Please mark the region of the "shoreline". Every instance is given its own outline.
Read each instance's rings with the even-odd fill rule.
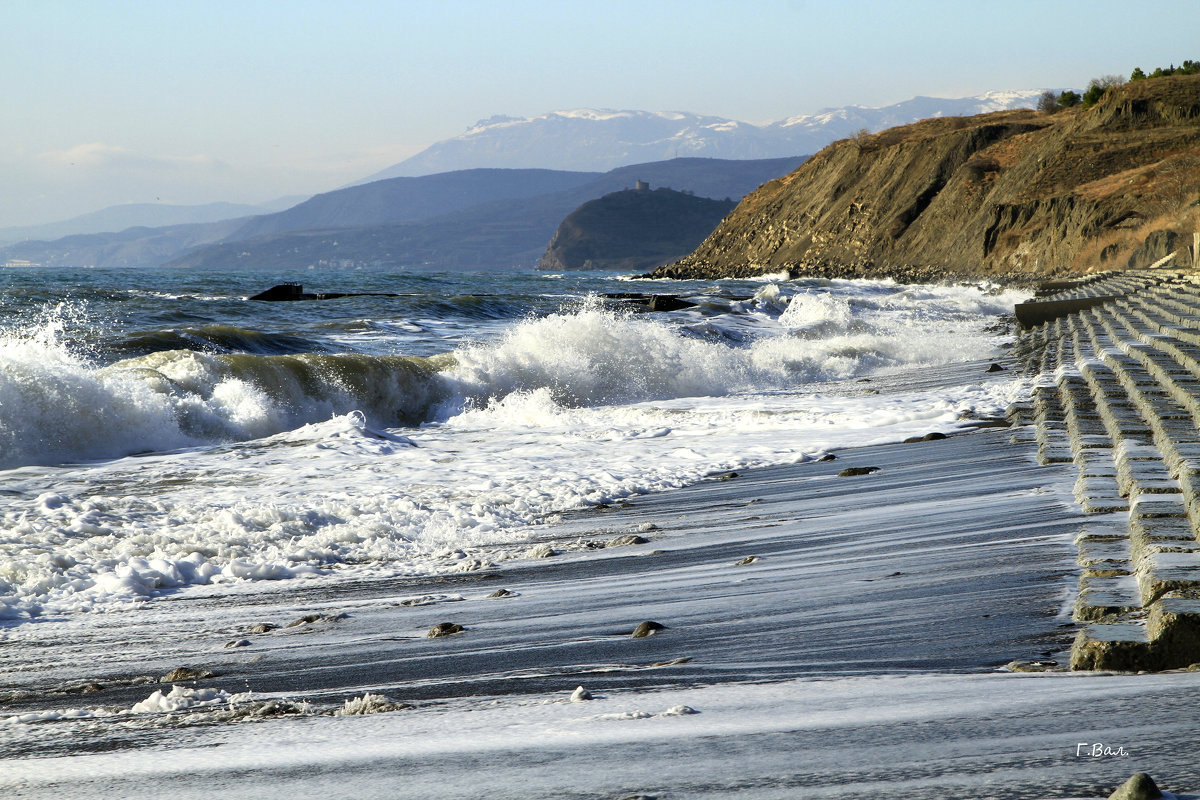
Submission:
[[[605,508],[572,512],[537,538],[560,554],[502,562],[499,569],[417,579],[397,578],[215,594],[187,592],[158,599],[138,611],[32,622],[23,635],[24,670],[10,646],[7,681],[26,682],[30,693],[0,706],[3,717],[39,709],[130,708],[155,691],[218,692],[220,702],[153,714],[0,724],[0,793],[21,797],[131,796],[147,792],[189,796],[321,797],[351,787],[362,797],[616,798],[625,796],[782,798],[956,795],[979,798],[1102,797],[1141,768],[1172,790],[1200,788],[1200,774],[1180,744],[1200,735],[1192,713],[1200,691],[1191,675],[1019,674],[1001,670],[1010,661],[1055,661],[1064,668],[1077,626],[1070,618],[1078,572],[1072,539],[1088,518],[1072,497],[1073,474],[1061,465],[1039,465],[1031,430],[981,427],[943,439],[838,450],[833,461],[757,468]],[[347,701],[369,694],[385,696],[397,710],[355,717],[330,716]],[[929,371],[880,377],[873,385],[884,392],[949,378]],[[1080,759],[1073,749],[1086,740],[1126,746],[1129,759]],[[214,673],[211,677],[150,683],[113,680],[163,676],[180,666]],[[426,632],[443,621],[464,626],[459,634],[429,639]],[[629,633],[648,619],[666,628],[640,640]],[[649,540],[641,545],[588,546],[633,534]],[[837,477],[847,467],[879,467],[872,475]],[[577,685],[597,699],[569,702]],[[70,692],[91,682],[101,691]],[[280,627],[252,634],[262,622]]]

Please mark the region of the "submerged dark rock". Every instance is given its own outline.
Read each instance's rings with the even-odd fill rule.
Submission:
[[[394,293],[304,293],[302,284],[296,283],[285,283],[273,287],[249,298],[253,301],[269,301],[273,302],[287,301],[326,300],[348,297],[362,297],[366,296],[387,297],[394,297],[401,296]]]

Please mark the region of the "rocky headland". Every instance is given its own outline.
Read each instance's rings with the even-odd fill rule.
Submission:
[[[1144,267],[1175,251],[1177,266],[1192,266],[1193,232],[1200,228],[1200,75],[1177,75],[1112,86],[1094,106],[1049,112],[1022,110],[963,117],[936,118],[835,142],[790,173],[753,191],[690,256],[653,272],[654,277],[687,278],[745,277],[769,273],[833,277],[890,277],[907,282],[954,278],[986,278],[1018,282],[1104,270]]]
[[[639,188],[615,192],[585,203],[565,218],[558,228],[539,264],[540,269],[554,270],[575,269],[607,269],[644,270],[677,260],[691,252],[737,204],[732,199],[718,200],[666,188],[652,189],[639,181]]]

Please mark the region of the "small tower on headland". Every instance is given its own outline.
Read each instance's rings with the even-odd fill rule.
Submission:
[[[640,192],[641,191],[649,191],[650,187],[649,183],[642,180],[636,180],[635,185],[635,190]]]

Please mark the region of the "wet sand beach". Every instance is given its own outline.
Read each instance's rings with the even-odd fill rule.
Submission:
[[[1200,691],[1191,674],[1126,675],[1007,671],[1013,660],[1065,668],[1077,626],[1070,618],[1078,576],[1072,541],[1086,518],[1071,496],[1074,474],[1062,465],[1039,466],[1032,437],[1007,428],[987,427],[943,439],[837,451],[836,460],[750,470],[606,508],[575,512],[543,532],[552,556],[503,560],[494,568],[423,580],[391,579],[323,586],[293,583],[279,592],[170,596],[134,613],[93,615],[23,628],[20,648],[5,647],[6,684],[26,687],[8,697],[6,715],[49,715],[68,709],[124,709],[172,686],[139,682],[183,666],[213,675],[181,682],[158,716],[93,716],[0,726],[0,792],[14,797],[158,796],[608,798],[627,797],[1103,797],[1135,771],[1148,770],[1166,790],[1196,790],[1200,777],[1188,745],[1200,731],[1194,710]],[[878,381],[878,392],[963,376],[987,365],[973,363]],[[331,712],[368,693],[386,698],[384,713],[332,717]],[[463,626],[461,632],[430,638],[429,630],[442,622]],[[664,626],[647,637],[630,635],[645,620]],[[647,541],[598,547],[625,535]],[[852,467],[878,468],[868,474],[838,477]],[[1126,755],[1091,755],[1095,743]],[[101,688],[92,694],[70,694],[89,682]],[[570,700],[580,685],[593,700]]]

